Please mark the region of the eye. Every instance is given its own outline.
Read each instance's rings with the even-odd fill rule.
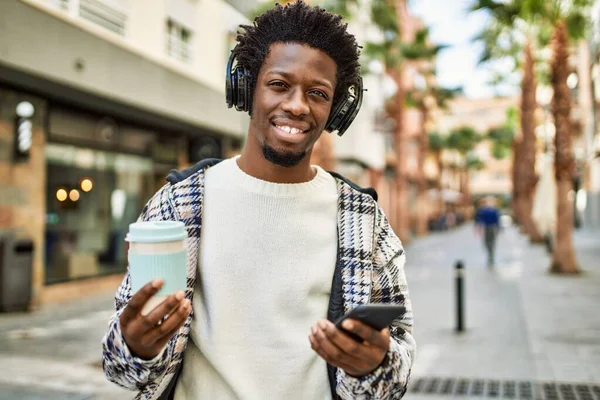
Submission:
[[[274,81],[269,83],[269,86],[281,88],[287,88],[287,86],[284,82],[278,81]]]
[[[324,92],[320,90],[312,90],[311,93],[321,97],[326,100],[329,100],[329,96]]]

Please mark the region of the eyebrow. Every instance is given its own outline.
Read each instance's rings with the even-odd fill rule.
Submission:
[[[288,72],[279,70],[272,70],[274,71],[270,71],[265,75],[279,75],[289,79],[293,78],[292,74]],[[330,89],[330,90],[334,90],[332,85],[329,81],[317,79],[313,79],[312,83],[324,86]]]

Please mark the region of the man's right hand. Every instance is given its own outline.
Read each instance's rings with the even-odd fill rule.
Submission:
[[[158,279],[147,284],[134,294],[120,317],[121,330],[125,341],[133,355],[142,359],[149,360],[157,356],[188,318],[191,311],[191,305],[190,300],[184,298],[184,292],[180,291],[170,296],[146,315],[142,315],[142,310],[147,301],[162,287],[163,281]],[[159,325],[158,324],[166,315],[170,316]]]

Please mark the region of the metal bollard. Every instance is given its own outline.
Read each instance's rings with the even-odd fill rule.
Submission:
[[[465,327],[464,326],[464,265],[462,261],[458,260],[455,265],[456,294],[456,333],[464,332]]]

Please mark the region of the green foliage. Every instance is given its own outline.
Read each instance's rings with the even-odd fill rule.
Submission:
[[[397,13],[393,3],[386,0],[372,0],[371,5],[371,17],[373,22],[383,33],[384,38],[381,42],[373,43],[369,42],[365,44],[364,53],[368,58],[381,60],[385,64],[387,71],[399,67],[406,60],[430,60],[434,58],[444,49],[449,46],[443,45],[434,45],[429,42],[429,28],[424,28],[417,32],[414,40],[410,43],[403,43],[400,39],[400,32],[402,27],[398,25]]]
[[[377,59],[382,61],[388,70],[393,68],[401,62],[401,54],[392,51],[393,43],[387,41],[382,43],[377,43],[367,42],[364,47],[363,53],[367,58],[372,59]]]
[[[534,46],[536,75],[539,83],[548,85],[550,80],[549,60],[541,58],[542,52],[535,50],[544,48],[549,45],[556,21],[560,18],[567,23],[568,31],[572,38],[582,38],[588,25],[583,13],[590,0],[572,0],[572,7],[567,8],[563,6],[568,2],[560,0],[474,0],[470,11],[486,11],[490,17],[490,21],[487,25],[473,40],[483,44],[483,49],[480,59],[480,63],[487,63],[491,61],[508,58],[514,61],[515,70],[503,72],[507,77],[510,72],[520,73],[524,45],[529,42]],[[496,83],[504,80],[500,76],[496,76]]]
[[[471,12],[484,10],[492,14],[493,18],[504,25],[509,25],[521,14],[523,5],[521,1],[504,2],[491,0],[475,0],[470,8]]]
[[[511,154],[512,147],[512,143],[514,138],[514,130],[509,127],[505,125],[505,126],[490,129],[487,134],[487,138],[492,142],[492,153],[493,157],[499,160],[505,159],[507,157]]]
[[[432,152],[439,152],[446,148],[446,142],[445,138],[438,133],[431,133],[428,135],[429,139],[429,147]]]
[[[448,103],[457,96],[463,94],[463,87],[447,88],[435,86],[428,86],[421,90],[411,90],[406,92],[406,106],[410,108],[419,108],[424,106],[425,99],[431,97],[437,106],[442,109],[446,109],[448,107]]]
[[[469,154],[466,158],[466,169],[469,170],[481,170],[485,168],[485,163],[477,156],[473,154]]]
[[[514,138],[514,131],[507,126],[503,126],[498,128],[493,128],[488,131],[487,137],[491,140],[510,147]]]
[[[578,12],[574,12],[566,16],[565,20],[569,36],[572,39],[579,39],[585,37],[586,29],[588,25],[588,20],[583,14]]]
[[[442,50],[449,46],[443,45],[434,45],[415,43],[409,44],[402,44],[398,45],[399,52],[402,54],[405,59],[413,60],[424,59],[430,59],[434,57]]]
[[[512,154],[512,144],[515,136],[515,132],[519,125],[519,111],[514,107],[509,107],[506,111],[506,120],[503,126],[492,128],[488,131],[486,136],[488,140],[490,140],[492,144],[492,154],[495,159],[501,160],[506,158]]]
[[[456,150],[464,155],[466,154],[474,148],[476,144],[480,142],[484,138],[473,127],[467,126],[463,126],[451,131],[447,139],[447,146],[452,149]]]
[[[373,0],[371,6],[371,14],[372,20],[382,31],[387,41],[395,41],[399,35],[401,27],[399,27],[394,6],[385,0]]]
[[[516,130],[519,125],[519,116],[520,118],[519,110],[515,107],[508,107],[506,111],[506,119],[505,126],[510,129],[514,131]]]
[[[502,160],[505,159],[511,155],[511,148],[507,148],[507,147],[497,142],[493,142],[492,145],[492,152],[491,152],[493,157],[498,160]]]
[[[438,107],[444,109],[448,108],[448,104],[451,100],[464,93],[464,91],[462,87],[449,88],[437,87],[430,88],[430,93],[433,97]]]
[[[422,98],[421,94],[417,91],[409,91],[405,93],[405,104],[407,108],[417,108],[421,107],[422,103]]]

